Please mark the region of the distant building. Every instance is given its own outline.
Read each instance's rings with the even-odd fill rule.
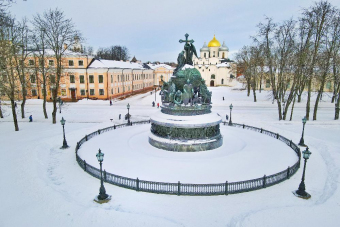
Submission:
[[[160,86],[164,83],[161,82],[161,78],[163,78],[163,80],[167,82],[173,74],[173,72],[175,68],[170,66],[166,64],[147,64],[148,67],[154,71],[155,79],[155,86]]]
[[[199,70],[203,79],[206,81],[206,86],[234,86],[236,83],[236,63],[230,60],[228,57],[229,50],[225,43],[221,46],[220,42],[216,39],[214,34],[213,39],[208,43],[208,47],[205,42],[203,46],[200,50],[199,58],[194,57],[193,61],[194,63],[194,67]]]

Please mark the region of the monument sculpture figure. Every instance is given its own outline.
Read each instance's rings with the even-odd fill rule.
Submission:
[[[219,125],[222,120],[219,115],[211,112],[211,98],[212,94],[208,89],[199,71],[191,66],[193,65],[192,57],[197,55],[193,40],[188,39],[189,35],[185,34],[185,40],[179,40],[180,43],[184,43],[184,50],[179,53],[177,60],[178,65],[169,81],[165,81],[161,78],[163,85],[161,90],[162,100],[161,112],[159,112],[151,118],[151,133],[149,137],[149,143],[154,146],[161,149],[173,151],[201,151],[214,149],[222,145],[223,139],[220,133]]]

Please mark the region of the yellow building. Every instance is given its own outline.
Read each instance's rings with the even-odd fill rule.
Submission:
[[[167,82],[173,74],[174,68],[166,64],[148,64],[147,66],[154,70],[155,78],[155,86],[160,86],[163,84],[161,80],[162,77],[163,79],[163,80]]]
[[[96,99],[110,99],[128,95],[137,92],[150,90],[153,88],[155,81],[154,71],[150,68],[140,63],[96,59],[92,56],[84,55],[76,52],[66,51],[62,61],[63,70],[60,80],[60,88],[58,92],[58,96],[65,100],[76,100],[85,98]],[[43,98],[43,89],[41,72],[38,66],[38,59],[32,54],[27,61],[29,68],[29,72],[27,76],[28,82],[28,98]],[[56,62],[53,57],[46,57],[45,68],[47,72],[47,100],[51,99],[51,94],[55,80],[55,66]],[[53,53],[47,49],[46,56],[53,56]]]

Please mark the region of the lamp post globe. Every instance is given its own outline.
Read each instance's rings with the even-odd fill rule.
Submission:
[[[300,141],[298,145],[301,146],[306,147],[305,143],[304,142],[304,133],[305,125],[307,121],[306,117],[305,116],[302,120],[303,125],[303,129],[302,134]]]
[[[104,157],[104,153],[102,153],[100,149],[99,149],[98,153],[96,155],[97,159],[100,164],[101,183],[101,185],[99,191],[98,200],[104,200],[108,198],[108,195],[106,193],[105,186],[104,188],[103,181],[102,164]]]
[[[64,127],[66,122],[66,120],[62,117],[61,121],[60,121],[63,128],[63,147],[62,145],[61,149],[67,149],[69,147],[67,143],[65,135],[65,131]]]
[[[130,125],[130,117],[129,112],[130,106],[128,102],[127,106],[128,112],[128,125]]]
[[[312,153],[310,152],[308,146],[305,151],[301,152],[303,153],[304,163],[303,175],[302,176],[301,182],[298,189],[294,192],[293,193],[297,196],[305,199],[309,199],[311,196],[310,194],[305,191],[305,185],[304,181],[305,179],[305,175],[306,165],[307,161]]]
[[[230,117],[228,125],[232,125],[232,113],[233,105],[232,104],[229,106],[230,110]]]

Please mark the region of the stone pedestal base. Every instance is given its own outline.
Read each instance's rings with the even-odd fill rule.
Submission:
[[[94,199],[95,202],[100,204],[107,203],[111,200],[111,195],[110,195],[104,200],[99,200],[97,195]]]

